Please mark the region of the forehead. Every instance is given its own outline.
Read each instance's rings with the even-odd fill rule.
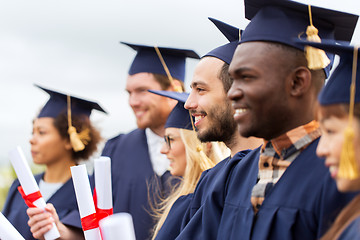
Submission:
[[[154,74],[149,73],[141,72],[143,73],[138,73],[133,75],[129,75],[126,82],[126,89],[129,90],[139,88],[154,89],[156,90],[161,89],[160,83],[158,83],[153,75]]]
[[[48,117],[42,117],[34,119],[33,123],[33,127],[54,127],[54,118]]]
[[[255,42],[249,42],[241,43],[236,49],[231,63],[229,68],[229,72],[236,70],[235,68],[240,66],[243,67],[255,67],[259,66],[264,67],[268,65],[273,65],[274,63],[279,61],[281,54],[275,50],[280,50],[272,46],[272,44],[267,42],[253,41]]]
[[[165,129],[165,133],[166,135],[170,135],[175,136],[176,134],[176,136],[180,134],[180,130],[177,128],[170,127]]]
[[[224,63],[223,61],[217,58],[213,57],[205,57],[200,60],[195,69],[191,85],[198,84],[202,84],[211,85],[215,84],[218,85],[222,85],[222,81],[219,78],[220,71]]]

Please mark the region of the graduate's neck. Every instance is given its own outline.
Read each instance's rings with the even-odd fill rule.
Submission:
[[[67,157],[60,160],[46,165],[46,168],[43,181],[51,183],[64,183],[68,181],[71,177],[71,174],[70,167],[75,165],[75,161],[71,158]]]
[[[165,134],[165,130],[164,126],[160,126],[162,127],[152,128],[149,129],[157,135],[161,137],[163,137]]]
[[[245,138],[240,135],[238,131],[236,131],[233,136],[229,141],[225,142],[226,146],[231,150],[231,156],[234,156],[237,152],[249,149],[254,149],[260,146],[263,142],[263,140],[262,139],[253,137]]]

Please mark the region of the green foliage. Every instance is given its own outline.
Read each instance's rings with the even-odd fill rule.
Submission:
[[[12,166],[7,165],[0,167],[0,209],[2,209],[5,202],[8,191],[12,183],[16,178],[16,174]],[[45,170],[42,166],[31,164],[30,166],[33,173],[36,174],[41,172]]]

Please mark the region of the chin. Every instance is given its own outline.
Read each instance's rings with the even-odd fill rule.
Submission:
[[[179,175],[176,171],[172,170],[170,172],[172,176],[179,176]]]
[[[359,191],[360,189],[360,178],[358,178],[353,180],[343,179],[336,179],[336,183],[337,187],[340,192],[350,192]]]
[[[137,121],[137,127],[141,129],[145,129],[149,127],[149,124],[147,122],[143,121]]]

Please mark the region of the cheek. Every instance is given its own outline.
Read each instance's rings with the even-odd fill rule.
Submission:
[[[343,143],[343,134],[341,133],[337,134],[327,143],[329,143],[329,147],[332,154],[336,159],[336,160],[340,161],[340,159]]]

